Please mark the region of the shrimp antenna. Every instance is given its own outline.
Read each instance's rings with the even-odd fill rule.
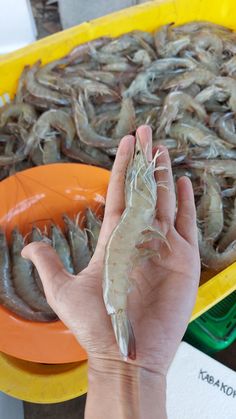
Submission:
[[[153,173],[154,172],[158,170],[161,170],[161,168],[156,168],[156,164],[157,158],[161,156],[164,152],[165,151],[159,151],[159,149],[157,149],[155,153],[153,158],[149,164],[144,174],[144,176],[148,176],[150,169]]]

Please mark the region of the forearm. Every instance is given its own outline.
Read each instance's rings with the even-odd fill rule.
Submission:
[[[86,408],[85,419],[166,419],[166,379],[161,375],[127,363],[120,361],[94,359],[89,361],[89,384]]]

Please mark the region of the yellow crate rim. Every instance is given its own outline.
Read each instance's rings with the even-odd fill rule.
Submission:
[[[136,29],[152,31],[159,26],[167,23],[174,22],[178,25],[189,21],[198,20],[206,20],[235,29],[236,25],[235,15],[236,7],[234,0],[191,0],[191,2],[187,0],[155,0],[136,6],[84,23],[80,25],[45,38],[15,52],[0,57],[0,96],[9,93],[12,97],[16,90],[17,82],[22,70],[26,64],[33,64],[40,58],[44,64],[66,55],[73,47],[80,44],[102,36],[118,36],[122,34]]]
[[[87,392],[87,361],[79,363],[55,365],[48,365],[34,363],[17,359],[5,354],[0,353],[0,390],[11,396],[25,401],[37,403],[55,403],[65,401],[82,395]]]
[[[215,305],[225,298],[234,291],[236,290],[236,262],[227,268],[199,287],[196,301],[190,321],[194,320]]]
[[[16,52],[0,57],[0,94],[4,100],[8,97],[3,94],[9,94],[12,98],[16,89],[18,79],[25,65],[34,63],[39,59],[46,63],[61,57],[68,53],[75,46],[104,35],[115,36],[137,29],[151,31],[164,24],[171,22],[179,24],[194,20],[206,20],[236,29],[236,4],[235,0],[177,0],[156,0],[115,13],[86,23],[46,38]],[[48,366],[21,361],[0,353],[0,390],[14,397],[37,403],[54,403],[68,400],[83,394],[87,391],[87,363]],[[193,320],[231,293],[236,289],[236,262],[224,271],[217,275],[199,288],[198,295],[191,319]]]

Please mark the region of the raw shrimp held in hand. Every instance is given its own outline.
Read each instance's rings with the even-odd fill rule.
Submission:
[[[165,170],[165,167],[156,167],[156,162],[158,155],[158,151],[149,163],[147,156],[149,144],[143,149],[137,134],[134,154],[130,161],[126,175],[125,188],[125,208],[120,221],[113,231],[106,246],[104,265],[103,296],[107,311],[111,318],[114,331],[121,354],[126,358],[135,359],[135,339],[131,324],[127,314],[127,298],[130,285],[129,276],[134,266],[142,257],[146,258],[151,256],[157,257],[158,253],[142,246],[154,238],[162,239],[167,242],[163,234],[152,226],[154,220],[157,197],[157,186],[155,178],[155,171],[160,170]]]
[[[155,219],[153,225],[154,229],[161,231],[168,241],[171,251],[165,243],[159,239],[153,239],[149,246],[160,256],[143,259],[132,273],[132,289],[127,298],[127,312],[136,338],[136,360],[127,359],[126,368],[149,371],[162,377],[164,381],[167,371],[185,331],[193,308],[199,283],[200,267],[194,198],[190,180],[184,176],[177,181],[178,207],[175,219],[176,201],[170,160],[167,151],[164,147],[159,147],[158,165],[169,169],[155,172],[158,194]],[[120,221],[125,208],[124,186],[127,167],[134,154],[134,146],[135,140],[133,136],[127,136],[121,141],[114,164],[108,189],[104,219],[96,250],[87,268],[75,276],[67,273],[53,249],[45,243],[30,243],[23,251],[23,256],[31,259],[36,266],[42,280],[47,300],[59,317],[75,335],[88,354],[90,371],[112,374],[113,370],[123,374],[123,361],[119,353],[110,318],[107,314],[102,295],[102,287],[105,250],[110,236]],[[152,160],[152,134],[149,126],[142,126],[137,131],[137,136],[149,162]],[[160,182],[167,187],[158,187]],[[88,398],[88,412],[90,402]],[[117,255],[117,264],[120,256]]]

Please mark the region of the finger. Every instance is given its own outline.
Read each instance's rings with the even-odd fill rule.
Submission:
[[[151,128],[147,125],[143,125],[139,127],[136,132],[136,138],[138,138],[140,142],[148,161],[151,161],[152,159],[152,132]]]
[[[163,221],[170,225],[174,224],[176,204],[176,200],[171,163],[168,151],[165,146],[159,146],[158,151],[162,154],[157,158],[157,162],[156,166],[161,168],[163,165],[167,170],[156,170],[157,190],[157,217],[158,221],[163,222]]]
[[[67,280],[74,277],[71,274],[67,273],[61,261],[53,248],[48,244],[40,242],[34,242],[24,247],[21,253],[23,257],[28,259],[32,261],[36,268],[39,274],[41,280],[43,284],[44,290],[48,301],[50,305],[55,306],[55,300],[58,290],[65,284]]]
[[[99,237],[98,244],[95,254],[93,259],[101,256],[99,252],[104,251],[104,248],[111,233],[117,224],[124,209],[125,205],[124,189],[125,181],[125,177],[128,165],[133,154],[134,150],[134,142],[135,140],[133,136],[129,135],[123,138],[120,143],[116,156],[112,171],[107,193],[105,210],[103,223]]]
[[[196,212],[194,199],[194,195],[191,181],[188,177],[182,176],[177,182],[178,205],[178,209],[176,219],[176,229],[181,236],[192,245],[197,246],[198,244],[197,226],[196,219]]]
[[[124,188],[125,176],[128,164],[133,154],[134,148],[134,137],[130,135],[123,137],[120,143],[116,156],[113,167],[109,184],[108,189],[106,200],[105,217],[108,212],[111,215],[116,215],[120,216],[123,211],[125,203],[124,202]]]

